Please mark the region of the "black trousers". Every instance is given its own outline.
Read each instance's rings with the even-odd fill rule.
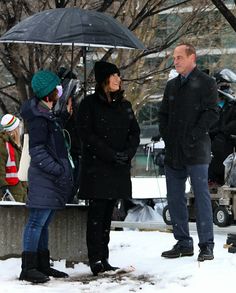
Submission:
[[[108,246],[110,238],[110,228],[113,210],[117,200],[109,199],[96,199],[94,200],[89,200],[89,204],[87,224],[87,235],[86,235],[88,254],[88,258],[90,263],[109,258],[109,250]]]

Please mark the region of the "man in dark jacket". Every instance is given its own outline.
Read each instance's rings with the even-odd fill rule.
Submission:
[[[82,144],[82,157],[81,164],[79,198],[89,199],[89,204],[87,228],[87,238],[88,256],[91,270],[95,276],[101,271],[114,270],[117,268],[110,265],[108,261],[109,253],[108,246],[112,213],[117,199],[130,199],[132,193],[130,173],[131,161],[136,152],[139,142],[140,129],[132,109],[131,103],[124,98],[121,87],[120,71],[114,64],[107,62],[100,61],[95,63],[95,78],[97,83],[95,93],[86,97],[80,104],[78,114],[78,124],[79,134]]]
[[[211,127],[210,131],[210,135],[212,142],[212,160],[209,166],[209,186],[213,191],[218,186],[224,184],[225,180],[225,170],[223,162],[227,157],[229,155],[233,152],[236,145],[236,141],[234,137],[236,136],[236,102],[235,97],[231,95],[230,82],[224,82],[226,81],[217,83],[219,95],[218,102],[219,120]],[[216,75],[216,77],[216,83],[218,80]]]
[[[28,195],[26,205],[29,209],[29,218],[24,231],[23,239],[22,270],[20,276],[20,280],[24,280],[35,283],[43,283],[49,281],[49,275],[58,278],[64,278],[69,276],[65,273],[54,269],[50,267],[50,262],[48,246],[48,227],[54,216],[56,210],[64,208],[71,193],[73,181],[72,180],[72,167],[70,162],[62,127],[61,119],[53,114],[52,108],[59,97],[57,86],[60,82],[60,78],[51,71],[41,70],[34,74],[31,84],[36,97],[25,102],[21,111],[22,117],[26,120],[29,132],[29,151],[31,159],[28,175]],[[71,111],[71,106],[69,103],[67,110]],[[69,119],[69,111],[67,115]]]
[[[167,187],[167,195],[168,203],[174,234],[177,244],[170,250],[162,253],[162,257],[173,258],[184,256],[193,256],[193,240],[189,233],[188,220],[188,213],[185,195],[185,183],[189,175],[195,197],[196,218],[199,241],[200,252],[198,256],[198,261],[210,260],[214,258],[213,253],[214,242],[213,231],[212,209],[210,196],[208,188],[208,168],[211,157],[211,147],[209,133],[209,127],[218,119],[218,115],[216,102],[217,98],[217,89],[215,80],[199,70],[196,66],[196,52],[193,46],[184,42],[176,47],[173,55],[175,68],[179,75],[167,83],[159,114],[159,124],[160,133],[164,140],[166,149],[165,158],[165,167]]]

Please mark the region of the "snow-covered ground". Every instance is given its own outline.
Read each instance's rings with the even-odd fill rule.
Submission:
[[[20,259],[13,258],[8,260],[0,261],[0,293],[33,293],[58,293],[62,292],[75,293],[81,292],[86,293],[113,292],[111,293],[142,292],[149,293],[164,292],[172,293],[185,292],[197,293],[204,292],[233,292],[235,287],[236,258],[236,254],[230,254],[223,246],[226,241],[227,236],[227,232],[216,232],[215,239],[215,259],[212,261],[206,261],[202,263],[197,263],[198,245],[197,234],[193,231],[191,233],[195,241],[195,253],[193,257],[187,257],[175,259],[165,259],[161,257],[161,252],[172,247],[175,242],[171,233],[152,231],[111,231],[110,254],[110,258],[111,264],[123,267],[131,265],[135,266],[136,270],[132,273],[115,277],[108,277],[100,278],[92,277],[88,266],[79,262],[74,268],[65,268],[65,261],[58,261],[54,263],[54,267],[66,271],[71,277],[65,280],[51,279],[48,283],[39,285],[33,285],[24,281],[18,281],[18,276],[20,272]]]

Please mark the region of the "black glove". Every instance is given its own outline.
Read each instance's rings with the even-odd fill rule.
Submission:
[[[154,135],[151,139],[151,141],[156,142],[160,140],[161,136],[159,135],[155,136]]]
[[[115,163],[120,165],[124,165],[128,164],[129,160],[129,159],[128,155],[124,152],[117,152],[114,157],[114,159]]]

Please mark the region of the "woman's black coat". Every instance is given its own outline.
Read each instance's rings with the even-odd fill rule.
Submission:
[[[64,207],[70,196],[73,183],[72,178],[72,169],[70,164],[60,121],[55,117],[51,111],[39,111],[38,101],[35,99],[31,99],[24,103],[21,110],[21,115],[27,122],[29,134],[29,150],[31,158],[30,166],[28,172],[28,195],[26,205],[31,208],[38,208],[59,209]]]
[[[190,74],[186,80],[182,81],[180,75],[168,82],[164,94],[159,113],[159,123],[160,133],[164,140],[166,146],[165,163],[174,168],[179,168],[187,165],[200,164],[208,164],[211,159],[211,144],[209,134],[209,129],[213,123],[217,122],[218,116],[217,106],[216,103],[218,94],[215,80],[199,70],[196,67]]]
[[[131,103],[124,99],[121,92],[118,97],[114,99],[109,103],[103,93],[96,92],[85,98],[80,104],[78,114],[78,122],[79,136],[82,142],[82,155],[80,175],[80,182],[79,197],[89,199],[117,199],[121,198],[125,199],[131,197],[132,193],[130,174],[131,160],[135,154],[139,143],[140,130],[136,119],[132,109]],[[128,155],[130,161],[126,164],[120,165],[115,162],[115,154],[118,152],[124,152]]]

